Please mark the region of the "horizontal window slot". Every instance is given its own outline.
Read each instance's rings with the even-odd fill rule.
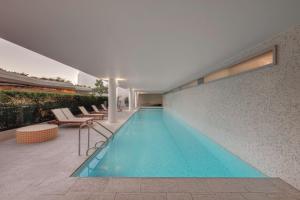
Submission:
[[[275,51],[273,50],[269,50],[269,51],[254,57],[235,65],[229,67],[224,69],[219,70],[209,74],[208,75],[204,77],[204,83],[206,83],[224,78],[240,74],[246,72],[261,68],[267,66],[274,64],[275,64]]]

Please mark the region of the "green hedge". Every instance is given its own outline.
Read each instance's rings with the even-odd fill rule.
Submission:
[[[14,91],[0,91],[0,131],[19,127],[36,123],[38,123],[54,119],[51,109],[58,108],[69,107],[74,114],[79,114],[80,112],[77,106],[85,106],[87,110],[92,111],[91,105],[95,105],[99,107],[103,103],[107,102],[107,97],[98,97],[90,95],[73,95],[67,94],[45,93],[22,92]]]

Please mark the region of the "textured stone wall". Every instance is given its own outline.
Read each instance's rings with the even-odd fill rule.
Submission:
[[[269,176],[275,177],[279,177],[291,184],[300,189],[300,26],[296,26],[250,49],[244,51],[221,64],[220,66],[226,66],[243,57],[249,55],[276,44],[278,45],[278,65],[264,68],[254,71],[191,88],[177,92],[164,95],[164,107],[175,114],[182,118],[193,126],[223,146],[260,170]]]

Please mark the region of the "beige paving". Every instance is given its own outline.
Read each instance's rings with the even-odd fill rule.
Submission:
[[[294,188],[278,178],[250,179],[234,179],[224,178],[220,179],[198,178],[83,178],[69,177],[74,171],[87,157],[85,156],[78,156],[78,133],[76,127],[68,127],[66,126],[59,129],[59,136],[54,140],[42,143],[25,145],[16,143],[15,139],[12,139],[0,142],[0,200],[66,200],[122,200],[126,199],[135,200],[146,200],[151,199],[158,200],[162,199],[167,200],[214,200],[219,199],[242,200],[250,200],[254,199],[261,200],[281,199],[285,200],[300,199],[300,193]],[[127,120],[131,113],[127,112],[118,113],[118,123],[114,124],[108,124],[108,122],[102,122],[111,130],[115,131]],[[87,129],[82,132],[82,153],[83,155],[87,145]],[[91,144],[104,138],[92,131],[91,134]]]

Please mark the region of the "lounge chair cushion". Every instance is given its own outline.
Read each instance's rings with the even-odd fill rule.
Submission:
[[[94,105],[92,105],[93,110],[96,112],[100,112],[96,106]]]
[[[101,104],[101,106],[106,112],[107,110],[107,109],[105,105],[103,104]]]
[[[68,119],[72,119],[76,118],[69,109],[70,108],[63,108],[61,109],[63,113],[64,113],[67,118]]]
[[[81,106],[77,107],[79,108],[81,112],[85,115],[89,115],[90,113],[84,108],[86,107]]]
[[[52,111],[58,121],[63,121],[67,120],[67,118],[64,113],[63,113],[61,109],[53,109],[50,111]]]

